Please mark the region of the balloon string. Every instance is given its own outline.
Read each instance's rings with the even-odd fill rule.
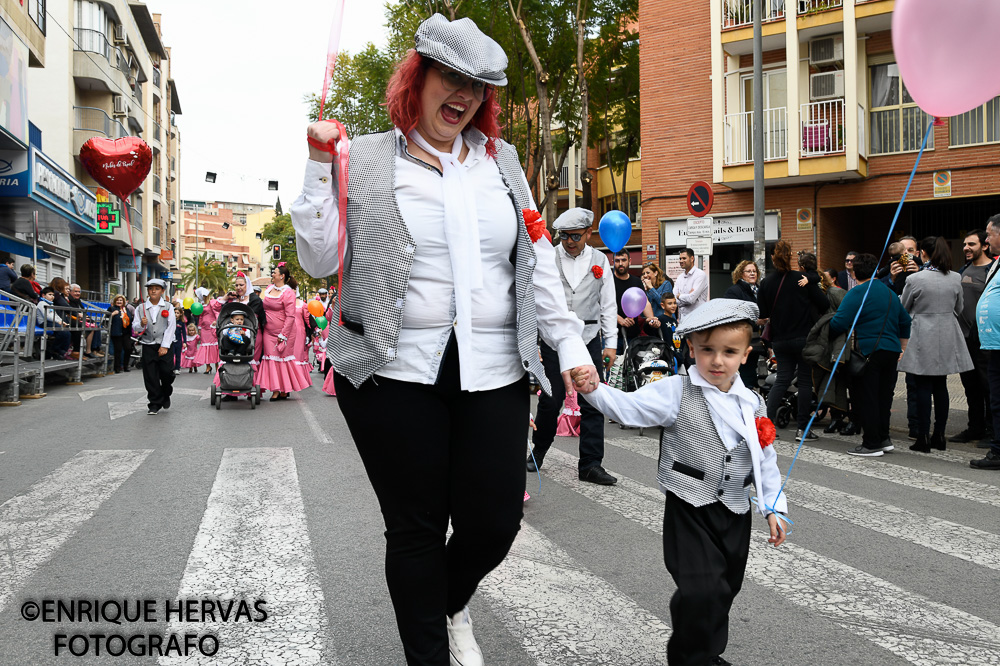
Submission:
[[[135,256],[134,243],[132,238],[131,225],[128,211],[129,207],[127,199],[122,199],[125,218],[128,234],[132,260],[132,264],[133,268],[137,268]]]
[[[906,199],[929,138],[934,126],[932,121],[928,126],[923,138],[916,160],[888,231],[882,252],[876,265],[881,263],[891,239],[904,203]],[[835,360],[825,386],[817,401],[817,407],[821,405],[839,368],[841,360],[849,344],[875,278],[872,276],[869,280],[860,305],[847,334],[847,340]],[[777,512],[774,507],[782,493],[809,432],[817,416],[815,411],[807,423],[793,457],[784,481],[779,489],[774,502],[767,508],[773,512]]]
[[[331,27],[328,44],[327,60],[325,70],[325,74],[322,88],[321,101],[318,117],[320,121],[324,120],[325,107],[330,84],[337,60],[338,56],[341,31],[343,20],[344,4],[344,0],[338,0],[334,10],[334,21]]]

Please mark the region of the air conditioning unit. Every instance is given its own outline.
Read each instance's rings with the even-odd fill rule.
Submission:
[[[844,96],[844,72],[840,70],[818,73],[810,75],[810,101],[816,101],[839,98]]]
[[[129,103],[125,96],[121,95],[113,95],[114,111],[114,116],[127,116],[129,111]]]
[[[844,50],[843,37],[838,35],[836,36],[828,36],[811,40],[809,44],[809,62],[813,65],[819,65],[828,64],[844,60]]]
[[[113,39],[115,44],[119,44],[123,45],[127,43],[125,29],[123,24],[115,24],[113,30]]]

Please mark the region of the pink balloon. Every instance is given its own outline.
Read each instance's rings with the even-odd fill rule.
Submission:
[[[647,297],[644,291],[637,287],[631,287],[624,292],[622,296],[621,303],[623,311],[628,318],[635,318],[642,314],[648,301]]]
[[[997,36],[1000,32],[1000,3],[995,0],[949,0],[946,4],[936,0],[895,0],[892,22],[892,42],[900,73],[909,92],[921,109],[934,116],[947,117],[959,115],[979,106],[1000,94],[1000,69],[996,46]]]

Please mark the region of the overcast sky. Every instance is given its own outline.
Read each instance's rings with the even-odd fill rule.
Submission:
[[[183,112],[176,120],[181,133],[181,199],[232,201],[274,204],[276,193],[267,191],[266,180],[278,180],[284,212],[301,191],[307,148],[305,138],[307,108],[302,99],[305,94],[321,90],[334,2],[315,0],[243,0],[239,3],[216,0],[146,0],[150,13],[162,13],[161,26],[164,45],[172,49],[172,73]],[[382,0],[346,0],[340,50],[357,53],[369,40],[381,48],[387,41]],[[218,172],[216,185],[205,183],[205,171]]]

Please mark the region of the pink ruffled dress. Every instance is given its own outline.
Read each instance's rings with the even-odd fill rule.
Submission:
[[[311,385],[311,379],[297,362],[295,342],[296,298],[293,290],[286,286],[279,289],[272,285],[265,290],[262,300],[266,314],[266,324],[262,335],[263,341],[263,355],[256,377],[256,382],[262,389],[283,392],[299,391]],[[287,340],[284,344],[279,344],[279,334],[284,335]]]
[[[581,413],[576,393],[572,395],[567,395],[564,402],[564,408],[557,421],[557,436],[580,436],[580,431]]]
[[[196,335],[187,339],[184,349],[182,352],[181,365],[182,369],[194,368],[198,367],[196,363],[196,357],[200,335]]]
[[[217,365],[219,361],[218,341],[216,329],[214,327],[223,303],[217,299],[210,299],[208,303],[204,305],[204,310],[198,321],[200,339],[195,360],[195,366],[208,365]]]

